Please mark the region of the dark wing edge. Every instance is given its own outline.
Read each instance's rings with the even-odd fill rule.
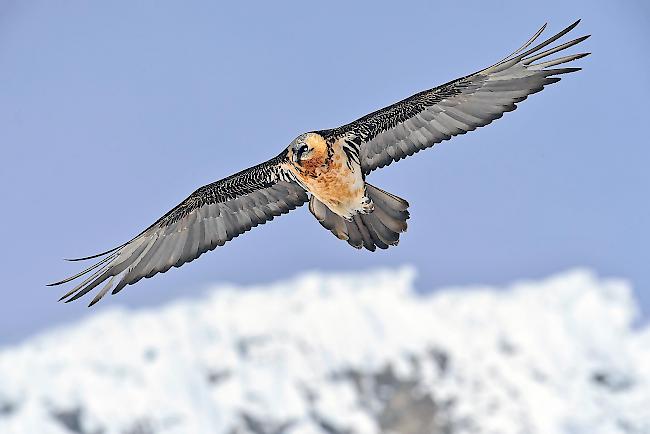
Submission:
[[[281,156],[200,188],[133,239],[111,250],[95,255],[72,260],[103,258],[96,263],[81,272],[47,286],[62,285],[85,275],[85,279],[61,297],[59,301],[71,302],[81,297],[106,281],[89,305],[95,305],[109,290],[114,295],[126,286],[167,271],[173,266],[178,267],[197,258],[202,254],[224,244],[239,235],[282,214],[286,213],[308,202],[307,192],[279,167]]]
[[[490,67],[431,89],[423,91],[387,107],[380,109],[344,126],[319,132],[330,140],[350,134],[360,145],[360,157],[362,168],[365,174],[456,136],[486,125],[499,118],[505,113],[516,109],[516,104],[526,99],[529,95],[540,91],[547,85],[560,81],[560,75],[581,70],[574,67],[552,68],[584,57],[591,53],[574,54],[539,62],[546,57],[567,49],[587,39],[590,35],[583,36],[542,51],[540,51],[574,29],[581,20],[577,20],[565,29],[530,49],[526,49],[535,42],[546,28],[546,23],[519,49]]]

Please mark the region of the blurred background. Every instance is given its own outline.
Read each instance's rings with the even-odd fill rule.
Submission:
[[[645,131],[650,93],[650,2],[638,1],[345,2],[73,1],[0,0],[0,163],[2,300],[0,307],[0,351],[0,431],[151,434],[231,427],[236,433],[294,433],[385,432],[471,432],[477,425],[497,432],[650,433],[650,421],[638,419],[650,405],[650,355],[650,300],[648,168],[650,153]],[[79,265],[61,260],[105,251],[133,237],[197,188],[274,156],[301,132],[338,126],[410,95],[490,65],[516,49],[547,21],[549,36],[581,17],[583,21],[570,36],[594,35],[571,52],[588,51],[594,54],[575,63],[584,68],[527,100],[501,120],[372,174],[370,182],[411,202],[409,228],[398,247],[372,253],[353,249],[324,230],[304,207],[252,231],[187,265],[139,283],[89,309],[86,302],[56,303],[64,288],[44,285],[81,270]],[[478,407],[450,412],[456,391]],[[477,414],[492,414],[498,406],[502,418],[483,425]],[[69,332],[24,340],[70,323]],[[408,402],[408,410],[386,404],[385,386],[394,402]],[[344,278],[335,273],[393,269]],[[436,383],[431,395],[417,395],[420,385]],[[224,297],[203,298],[215,284]],[[268,331],[272,346],[255,348]],[[53,425],[29,425],[41,415]],[[360,365],[388,357],[393,364]],[[311,424],[287,422],[305,414]],[[579,266],[584,270],[543,280]],[[509,282],[542,281],[520,288]],[[467,298],[455,288],[474,287]],[[368,408],[383,409],[368,420]],[[313,254],[301,255],[307,242]]]

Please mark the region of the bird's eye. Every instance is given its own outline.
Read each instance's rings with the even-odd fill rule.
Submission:
[[[309,147],[305,144],[299,148],[297,153],[299,158],[308,151]]]

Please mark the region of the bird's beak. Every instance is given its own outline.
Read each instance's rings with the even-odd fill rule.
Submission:
[[[299,162],[299,156],[296,148],[295,147],[291,149],[291,160],[296,164],[300,163]]]

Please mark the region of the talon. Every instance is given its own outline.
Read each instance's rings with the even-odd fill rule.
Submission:
[[[369,214],[374,211],[375,206],[374,205],[374,204],[370,198],[366,196],[361,200],[362,209],[360,212],[364,214]]]

